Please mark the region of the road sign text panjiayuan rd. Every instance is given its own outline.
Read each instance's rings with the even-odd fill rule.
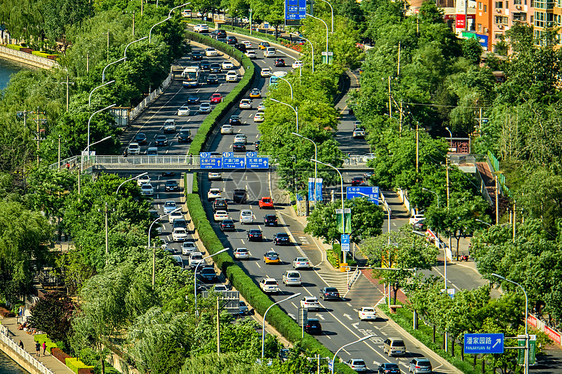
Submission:
[[[498,333],[490,333],[486,334],[464,334],[464,352],[468,354],[499,354],[504,353],[504,334]]]

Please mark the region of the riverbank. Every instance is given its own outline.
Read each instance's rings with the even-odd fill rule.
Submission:
[[[49,69],[59,65],[56,61],[43,57],[38,56],[28,53],[11,49],[0,45],[0,59],[2,59],[26,65],[27,66],[36,68]]]

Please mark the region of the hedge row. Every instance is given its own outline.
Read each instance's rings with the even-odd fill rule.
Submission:
[[[67,358],[71,358],[73,357],[67,354],[59,348],[57,347],[55,347],[51,349],[51,355],[64,364],[66,364],[66,360]]]
[[[43,342],[45,342],[46,346],[46,351],[50,353],[52,348],[57,348],[57,345],[48,338],[47,334],[38,334],[34,335],[34,341],[39,342],[42,347]]]
[[[38,342],[41,346],[44,342],[46,345],[46,351],[48,352],[71,369],[74,373],[79,374],[91,374],[94,367],[86,365],[81,361],[77,358],[74,358],[64,352],[53,342],[48,338],[47,334],[35,334],[34,337],[34,341]]]
[[[92,372],[91,370],[94,369],[94,366],[90,366],[83,363],[80,359],[76,358],[67,358],[65,363],[74,373],[79,374],[88,374]]]
[[[201,34],[187,31],[187,37],[192,40],[215,48],[220,51],[235,58],[245,68],[245,73],[243,77],[236,86],[213,110],[205,119],[200,126],[190,146],[189,153],[193,155],[199,155],[203,148],[218,120],[228,111],[232,103],[237,103],[243,96],[253,82],[254,70],[254,65],[250,59],[245,56],[242,52],[236,49],[231,46]]]

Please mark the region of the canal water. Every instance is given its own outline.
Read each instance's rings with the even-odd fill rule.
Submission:
[[[23,69],[23,66],[1,59],[0,60],[0,89],[5,89],[8,84],[11,75]]]

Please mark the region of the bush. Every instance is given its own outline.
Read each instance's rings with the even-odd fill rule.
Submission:
[[[11,44],[7,44],[6,47],[14,50],[18,50],[19,51],[22,47],[18,45]]]
[[[92,368],[93,370],[94,366],[89,366],[83,363],[80,359],[76,358],[67,358],[65,363],[74,373],[79,374],[88,374],[92,373]]]
[[[41,347],[44,341],[46,344],[46,351],[50,353],[52,348],[58,348],[57,345],[48,338],[47,334],[38,334],[34,335],[34,341],[39,342],[41,345]]]
[[[71,358],[73,357],[67,354],[59,348],[57,347],[55,347],[51,349],[51,354],[57,359],[64,364],[66,364],[66,360],[67,358]]]

